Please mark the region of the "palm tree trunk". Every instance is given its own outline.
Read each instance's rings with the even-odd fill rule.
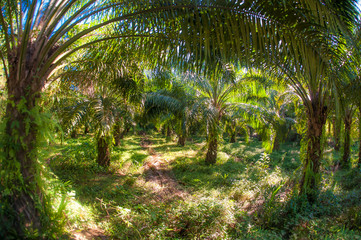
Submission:
[[[171,137],[172,133],[171,129],[169,125],[167,125],[166,132],[166,140],[167,142],[171,140]]]
[[[121,132],[120,125],[118,122],[116,125],[115,123],[114,134],[114,144],[115,146],[119,146],[120,145],[121,137]]]
[[[169,138],[171,137],[171,130],[169,126],[167,126],[166,137]]]
[[[121,132],[120,137],[120,139],[124,139],[124,136],[127,135],[130,129],[130,127],[125,127],[125,129]]]
[[[340,125],[338,122],[336,115],[333,119],[333,124],[334,130],[333,128],[334,135],[334,139],[335,143],[334,148],[337,152],[338,151],[340,150],[340,134],[341,130]]]
[[[216,163],[218,147],[218,143],[217,138],[214,133],[211,133],[209,137],[208,136],[209,141],[208,146],[208,150],[206,156],[205,163],[209,165],[214,164]]]
[[[77,137],[77,132],[75,128],[74,130],[72,130],[70,135],[72,139],[78,138]]]
[[[7,193],[1,192],[1,198],[8,201],[15,213],[15,221],[8,222],[13,230],[15,230],[19,236],[23,236],[25,227],[29,231],[36,231],[41,232],[40,209],[43,205],[41,202],[41,192],[38,184],[37,177],[39,174],[37,164],[37,160],[38,126],[35,121],[38,113],[36,109],[36,104],[40,97],[40,92],[44,83],[38,78],[30,76],[17,78],[16,63],[13,63],[7,83],[7,89],[9,97],[5,115],[6,123],[4,144],[3,148],[5,157],[2,160],[1,165],[2,171],[1,182]]]
[[[110,163],[110,153],[109,146],[107,142],[105,137],[100,137],[98,140],[97,145],[98,155],[97,162],[99,166],[105,167],[109,167]]]
[[[87,122],[84,127],[84,135],[87,135],[89,132],[89,125]]]
[[[321,140],[322,140],[323,128],[326,121],[327,115],[327,109],[328,108],[317,102],[312,102],[312,111],[308,110],[307,112],[308,122],[308,126],[306,138],[307,150],[306,154],[303,160],[303,172],[299,187],[300,187],[300,195],[305,194],[309,202],[315,202],[318,196],[318,186],[320,177],[319,176],[320,161],[322,157],[322,152],[323,152]]]
[[[342,165],[343,167],[347,167],[348,161],[349,163],[350,153],[350,136],[351,132],[352,118],[351,114],[346,114],[346,116],[344,118],[345,129],[344,144],[343,154],[342,161]]]
[[[236,132],[235,131],[231,132],[230,144],[231,143],[235,143],[236,141]]]
[[[185,143],[186,137],[182,135],[180,135],[178,136],[178,140],[177,144],[181,146],[185,146]]]
[[[272,151],[278,151],[280,147],[280,140],[279,133],[278,135],[276,131],[275,135],[276,134],[273,144],[273,148]]]

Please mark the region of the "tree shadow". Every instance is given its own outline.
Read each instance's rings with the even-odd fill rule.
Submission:
[[[181,147],[163,140],[152,141],[153,154],[147,149],[140,147],[141,137],[130,137],[125,139],[123,148],[114,148],[113,163],[115,168],[105,169],[97,166],[95,147],[91,141],[77,140],[59,148],[60,153],[49,160],[50,167],[60,180],[64,182],[70,182],[69,188],[74,194],[74,199],[83,206],[87,206],[92,216],[92,220],[104,230],[104,235],[108,234],[110,239],[139,239],[144,238],[158,231],[168,232],[163,228],[170,228],[171,224],[168,219],[177,213],[175,209],[194,196],[218,193],[215,201],[224,196],[237,203],[245,213],[251,215],[254,223],[266,226],[271,229],[279,220],[279,212],[285,212],[292,205],[292,201],[289,197],[292,187],[292,182],[284,182],[279,176],[291,176],[292,172],[300,166],[299,156],[299,147],[291,143],[287,143],[281,146],[280,150],[268,155],[269,161],[265,156],[260,142],[256,141],[246,144],[239,142],[231,144],[225,143],[220,149],[219,159],[215,165],[206,165],[204,161],[205,146],[204,142],[194,143],[187,143],[185,147]],[[327,216],[328,212],[336,210],[340,196],[322,192],[320,200],[323,204],[317,209],[312,207],[312,212],[306,212],[303,217],[318,211],[320,217]],[[359,206],[358,197],[361,193],[357,192],[344,198],[341,203],[353,202],[345,206]],[[129,171],[119,171],[123,165],[118,165],[123,161],[127,161],[135,167]],[[162,157],[169,153],[173,159],[169,166],[163,168],[161,164],[168,162]],[[282,188],[271,202],[273,192],[282,184]],[[282,215],[282,224],[293,219]],[[86,223],[78,223],[78,227],[87,226]],[[289,227],[297,227],[300,221]],[[101,234],[95,229],[91,229],[95,231],[86,231]],[[354,178],[351,183],[358,183]],[[193,153],[198,150],[198,154]]]
[[[53,173],[57,176],[57,178],[68,185],[68,191],[74,193],[73,198],[88,210],[90,215],[97,226],[106,226],[106,232],[101,236],[102,231],[97,228],[91,228],[91,223],[83,222],[77,223],[79,230],[75,233],[97,237],[108,237],[112,239],[140,239],[147,236],[147,232],[152,230],[160,222],[168,218],[167,208],[166,205],[182,200],[182,194],[181,190],[175,187],[177,183],[173,178],[172,173],[166,170],[162,170],[162,175],[168,177],[157,179],[156,174],[153,169],[147,168],[143,174],[138,171],[124,173],[114,172],[111,168],[107,169],[98,166],[96,162],[96,153],[94,153],[94,146],[88,142],[82,142],[74,141],[61,150],[61,154],[57,154],[53,158],[49,159],[49,164]],[[126,157],[128,161],[135,165],[139,168],[145,164],[145,159],[149,158],[149,154],[136,150],[135,146],[140,144],[132,139],[127,142],[131,145],[124,153],[117,148],[113,156],[111,164],[117,164]],[[166,185],[170,185],[167,190]]]

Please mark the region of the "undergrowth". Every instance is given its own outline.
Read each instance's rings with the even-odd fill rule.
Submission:
[[[53,205],[65,229],[65,234],[56,236],[69,237],[82,231],[96,230],[102,236],[111,239],[361,239],[361,210],[360,169],[354,168],[334,172],[330,170],[334,159],[334,153],[327,154],[324,161],[322,187],[318,201],[312,205],[297,194],[297,185],[300,175],[299,145],[294,143],[286,143],[276,152],[269,154],[265,153],[260,142],[254,140],[247,143],[240,141],[232,144],[224,142],[220,149],[216,165],[209,166],[204,163],[205,147],[204,139],[196,138],[182,147],[158,135],[148,136],[150,143],[145,147],[140,144],[143,136],[129,136],[124,139],[121,146],[113,148],[111,166],[107,169],[97,166],[95,147],[91,137],[81,137],[77,139],[69,139],[54,146],[52,152],[45,152],[52,176]],[[166,197],[173,191],[163,192],[169,185],[165,182],[152,181],[148,176],[159,174],[146,169],[153,159],[157,159],[168,165],[167,171],[177,184],[173,190],[182,193],[182,197]]]

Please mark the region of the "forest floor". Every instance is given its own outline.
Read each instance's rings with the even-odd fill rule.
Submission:
[[[204,162],[206,146],[203,138],[189,139],[184,147],[177,146],[175,142],[158,135],[130,135],[124,139],[121,146],[113,148],[111,166],[107,169],[97,166],[95,144],[91,136],[83,136],[76,139],[68,139],[62,143],[56,144],[43,153],[51,169],[50,188],[62,192],[53,205],[61,207],[62,198],[66,204],[62,211],[66,218],[64,239],[301,239],[361,239],[361,171],[356,168],[336,171],[333,167],[339,157],[339,153],[328,150],[325,155],[322,171],[322,188],[317,203],[310,205],[294,193],[300,176],[299,143],[284,143],[279,151],[268,154],[264,152],[261,142],[256,141],[231,143],[224,141],[220,148],[216,164],[208,167]],[[356,146],[353,151],[356,157]]]

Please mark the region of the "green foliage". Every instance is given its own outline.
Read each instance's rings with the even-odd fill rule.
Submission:
[[[25,116],[24,120],[25,124],[25,133],[19,133],[19,124],[12,124],[11,129],[11,136],[6,135],[4,128],[7,121],[1,122],[1,142],[0,146],[2,149],[7,148],[9,156],[6,155],[6,151],[2,151],[0,158],[2,167],[1,172],[1,182],[0,186],[1,190],[0,204],[1,208],[0,213],[0,218],[7,224],[2,224],[0,230],[0,236],[4,236],[4,239],[16,239],[20,237],[25,237],[31,239],[36,239],[44,237],[51,239],[59,239],[63,234],[65,223],[65,218],[63,211],[66,205],[66,198],[62,196],[62,200],[58,207],[54,206],[54,200],[58,194],[62,195],[62,185],[56,182],[50,180],[54,177],[49,175],[43,154],[38,154],[39,149],[43,148],[47,148],[49,144],[55,141],[56,133],[61,129],[50,113],[42,111],[42,106],[37,106],[28,111],[27,108],[25,98],[17,106],[18,110]],[[24,232],[20,236],[13,228],[15,222],[19,221],[18,214],[13,210],[13,203],[9,201],[14,194],[19,194],[23,189],[29,196],[34,199],[36,209],[39,211],[42,228],[41,233],[31,228],[24,228]],[[21,148],[26,148],[27,146],[24,142],[24,138],[29,135],[30,128],[36,128],[36,142],[32,142],[33,148],[27,157],[31,158],[34,170],[36,174],[34,178],[34,183],[26,184],[22,176],[19,162],[14,153]],[[41,192],[41,199],[35,193]]]
[[[51,1],[47,4],[38,5],[39,1],[32,1],[20,6],[25,14],[18,14],[18,1],[7,1],[2,4],[1,28],[3,64],[8,83],[7,87],[14,92],[16,88],[36,88],[34,94],[38,93],[45,84],[49,76],[75,52],[83,48],[87,48],[108,37],[117,38],[132,36],[129,46],[135,47],[150,57],[157,56],[152,62],[156,62],[160,59],[188,67],[188,61],[199,69],[209,64],[205,72],[218,72],[219,66],[213,62],[216,55],[216,62],[241,60],[249,64],[273,69],[276,64],[281,66],[274,75],[286,75],[288,81],[297,92],[309,112],[312,106],[324,106],[330,92],[328,86],[333,83],[333,75],[328,73],[335,70],[332,66],[338,66],[338,51],[343,52],[343,34],[350,30],[356,15],[355,1],[346,1],[342,5],[305,0],[296,5],[286,1],[256,1],[252,4],[226,1],[226,8],[218,1],[208,3],[210,7],[182,3],[152,2],[148,5],[143,2],[111,2],[75,1],[65,2]],[[41,169],[45,164],[38,162],[37,150],[39,137],[34,135],[32,142],[24,143],[23,132],[27,135],[33,130],[43,134],[40,126],[48,124],[39,115],[24,107],[27,103],[21,101],[16,107],[17,112],[26,115],[22,124],[14,113],[15,120],[10,123],[4,145],[6,156],[2,158],[1,184],[5,187],[1,197],[17,193],[27,194],[31,198],[39,198],[35,202],[41,207],[38,187],[42,188]],[[272,168],[266,154],[260,158],[253,156],[249,158],[242,155],[246,160],[241,164],[244,175],[250,175],[248,181],[253,183],[261,181],[259,195],[267,188],[267,184],[261,179],[270,176],[280,177],[284,173],[278,168]],[[213,141],[219,137],[219,119],[222,114],[213,101],[213,106],[205,111],[210,135],[207,140]],[[211,177],[216,180],[215,188],[231,186],[235,177],[231,173],[215,171],[208,166],[194,167],[190,170],[212,173]],[[22,149],[24,156],[36,165],[32,174],[35,178],[34,183],[25,184],[21,174],[22,165],[15,156]],[[218,170],[232,171],[236,163],[226,163],[230,161],[237,162],[236,156],[229,157],[225,154],[219,157]],[[119,216],[126,216],[125,224],[129,225],[130,217],[127,209],[102,200],[100,207],[109,206],[113,210],[119,210]],[[98,174],[97,170],[93,172],[88,169],[87,162],[74,160],[75,154],[65,161],[65,169],[74,166],[85,165],[85,171],[91,175]],[[111,121],[99,121],[97,137],[107,135],[112,127]],[[85,73],[91,69],[99,79],[108,75],[106,70],[97,75],[100,65],[90,66]],[[63,211],[66,201],[62,197],[55,215]],[[112,25],[112,34],[108,35],[103,27],[120,20],[117,24]],[[29,230],[28,234],[35,238],[38,233]],[[307,174],[312,166],[306,165],[304,170]],[[113,192],[105,192],[104,197],[113,196]],[[133,154],[137,166],[139,154]],[[90,195],[101,189],[97,188],[91,189]],[[80,22],[87,22],[86,25],[75,27]],[[139,71],[136,63],[130,68]],[[95,118],[105,120],[102,116],[96,114]],[[111,62],[117,62],[118,57],[114,57]],[[117,52],[124,54],[124,47]],[[33,143],[35,150],[29,151]],[[115,72],[119,71],[120,66],[116,66]],[[96,57],[102,54],[94,51]],[[45,206],[49,201],[44,197]],[[308,9],[317,9],[316,13]],[[184,129],[184,120],[180,128]],[[336,16],[334,11],[342,14]],[[172,37],[173,32],[178,39]],[[209,86],[203,88],[207,91]],[[310,175],[306,175],[306,181]],[[210,207],[205,209],[214,210]]]
[[[57,170],[64,170],[71,177],[74,173],[81,172],[103,172],[104,170],[103,168],[97,165],[96,160],[97,155],[96,150],[96,142],[94,141],[89,142],[84,140],[85,139],[81,138],[77,139],[69,139],[66,144],[61,149],[61,154],[54,157],[50,163],[51,168],[56,161]]]
[[[347,224],[347,228],[357,230],[361,230],[361,207],[359,206],[355,206],[348,208],[345,215],[345,220]]]
[[[2,198],[1,197],[0,206],[0,220],[2,224],[0,226],[0,237],[3,239],[17,239],[18,235],[18,234],[15,229],[12,228],[14,220],[15,221],[17,221],[16,217],[16,213],[12,208],[10,203]],[[1,184],[0,187],[1,193],[5,190]]]
[[[162,185],[157,188],[151,177],[160,174],[143,170],[155,155],[149,156],[149,150],[141,147],[142,136],[127,136],[120,147],[114,147],[111,166],[107,169],[99,168],[96,163],[96,154],[93,142],[89,136],[66,140],[63,145],[57,144],[48,154],[52,155],[49,163],[53,172],[51,186],[56,200],[53,204],[55,217],[61,212],[67,216],[66,225],[67,233],[85,231],[88,227],[102,230],[102,236],[117,239],[121,236],[126,239],[298,239],[336,239],[340,238],[355,239],[360,236],[359,221],[360,191],[350,185],[351,191],[346,194],[345,190],[339,188],[348,173],[344,171],[333,175],[325,175],[323,181],[327,182],[327,189],[322,189],[317,202],[311,205],[305,197],[297,195],[293,190],[299,176],[299,143],[286,143],[280,146],[280,150],[269,154],[265,153],[261,142],[253,140],[246,144],[244,142],[226,143],[219,149],[220,153],[216,164],[208,167],[202,159],[206,146],[203,138],[195,138],[193,143],[180,147],[168,142],[158,135],[147,136],[152,143],[151,147],[157,157],[171,164],[166,170],[179,185],[174,190],[183,192],[187,197],[166,199],[158,192],[168,188],[167,180],[162,179]],[[59,226],[64,225],[64,217],[58,220]]]
[[[361,168],[352,168],[344,175],[342,180],[341,183],[344,189],[345,188],[347,190],[356,189],[361,187]]]

